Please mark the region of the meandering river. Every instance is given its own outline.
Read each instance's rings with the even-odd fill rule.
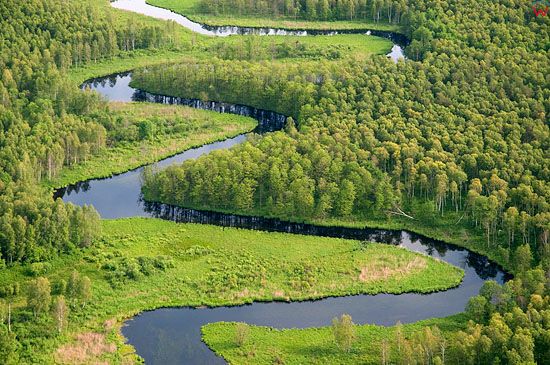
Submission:
[[[110,178],[85,181],[56,191],[55,196],[78,205],[93,204],[103,218],[115,218],[135,216],[157,217],[182,222],[190,222],[260,230],[356,239],[398,245],[442,260],[463,269],[465,276],[460,286],[450,290],[429,294],[407,294],[397,295],[383,294],[330,298],[313,301],[286,303],[281,302],[257,303],[243,306],[195,309],[191,308],[168,308],[145,312],[128,321],[123,328],[123,334],[148,364],[207,364],[224,363],[223,359],[214,354],[201,340],[200,327],[205,324],[220,321],[237,321],[280,328],[300,328],[329,325],[333,317],[346,313],[351,315],[356,323],[370,323],[382,325],[392,325],[399,321],[407,323],[434,317],[440,317],[462,312],[469,298],[477,294],[484,281],[491,279],[501,283],[509,278],[500,268],[485,257],[459,247],[423,237],[409,232],[368,229],[353,229],[338,227],[324,227],[257,217],[249,217],[188,209],[158,204],[146,204],[140,200],[140,175],[142,167]],[[273,112],[260,110],[245,106],[153,95],[130,87],[131,72],[87,81],[83,86],[97,91],[110,100],[123,101],[147,101],[183,104],[199,108],[255,117],[259,122],[256,133],[263,133],[282,128],[287,117]],[[247,135],[240,136],[194,148],[153,164],[160,168],[204,155],[214,150],[229,148],[244,141]]]
[[[237,321],[280,328],[302,328],[329,325],[332,318],[348,312],[356,323],[365,324],[393,325],[398,321],[408,323],[429,318],[446,316],[461,312],[470,297],[476,295],[483,282],[490,279],[502,283],[510,277],[485,257],[462,248],[408,232],[371,229],[353,229],[338,227],[324,227],[257,217],[249,217],[179,208],[155,203],[146,204],[140,200],[140,168],[110,178],[89,180],[57,190],[54,196],[78,205],[93,204],[104,219],[137,216],[157,217],[182,222],[190,222],[260,230],[356,239],[396,245],[437,258],[463,269],[465,273],[463,282],[454,289],[430,294],[374,295],[361,295],[292,303],[276,302],[230,307],[206,308],[168,308],[145,312],[128,321],[121,331],[147,364],[211,364],[224,363],[223,359],[214,354],[201,340],[200,328],[204,324],[221,321]],[[246,106],[179,98],[152,94],[130,87],[131,73],[124,73],[87,81],[82,85],[97,91],[112,101],[146,101],[186,105],[197,108],[249,116],[259,120],[254,133],[264,133],[281,129],[287,119],[283,115]],[[223,36],[233,34],[298,35],[321,34],[317,31],[292,31],[269,29],[226,27],[207,27],[172,12],[147,5],[144,0],[118,0],[112,6],[164,19],[171,19],[192,30],[202,34]],[[155,163],[160,168],[204,155],[215,150],[229,148],[246,140],[246,135],[239,136],[192,149]],[[395,44],[393,58],[402,57],[400,44]],[[378,34],[395,40],[400,36],[392,34]]]

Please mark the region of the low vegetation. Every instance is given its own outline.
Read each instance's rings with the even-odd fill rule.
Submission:
[[[452,336],[452,332],[464,329],[466,316],[458,315],[441,319],[431,319],[410,324],[387,327],[372,325],[352,325],[350,317],[345,315],[335,321],[333,327],[276,330],[268,327],[249,326],[247,340],[243,346],[236,346],[234,339],[239,324],[225,322],[211,323],[202,327],[203,341],[218,354],[224,357],[229,363],[237,364],[375,364],[418,363],[423,363],[425,348],[411,347],[416,344],[420,345],[421,337],[425,336],[426,326],[437,327],[437,338],[430,329],[431,344],[428,348],[435,356],[440,356],[440,344]],[[402,353],[407,353],[408,358],[400,362],[397,352],[399,338]],[[408,338],[410,343],[405,343]]]
[[[546,364],[550,353],[548,321],[550,299],[544,271],[538,268],[525,271],[517,278],[500,285],[493,281],[484,282],[479,295],[470,299],[465,313],[441,319],[432,319],[404,325],[397,323],[392,327],[369,325],[354,325],[350,316],[345,314],[333,320],[332,327],[276,330],[268,327],[248,326],[247,342],[237,346],[230,339],[237,336],[238,323],[210,323],[202,328],[203,340],[218,354],[232,363],[277,364],[306,364],[327,363],[350,364],[487,364],[491,363],[514,364]],[[517,256],[528,255],[526,251]]]
[[[272,61],[277,60],[284,61],[285,64],[301,62],[308,60],[338,60],[350,57],[361,59],[375,55],[384,55],[390,52],[393,45],[391,41],[385,38],[360,34],[345,35],[289,36],[248,36],[244,37],[234,36],[226,38],[216,38],[211,40],[205,48],[220,59],[231,60],[242,60],[257,61],[268,60]]]

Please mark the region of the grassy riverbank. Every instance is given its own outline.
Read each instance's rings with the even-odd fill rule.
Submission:
[[[123,52],[114,57],[71,69],[68,74],[70,79],[79,84],[88,79],[142,67],[171,62],[180,62],[188,58],[201,59],[215,56],[224,57],[217,50],[219,44],[230,45],[245,48],[244,42],[252,36],[211,37],[198,34],[178,25],[176,29],[176,35],[171,48],[152,49]],[[341,56],[352,55],[356,57],[362,57],[388,53],[392,46],[392,42],[387,39],[378,37],[368,37],[364,35],[340,35],[338,36],[320,36],[310,37],[288,36],[255,37],[254,46],[255,51],[262,50],[270,50],[283,43],[294,46],[300,44],[309,48],[313,58],[320,58],[318,54],[322,50],[339,52]],[[276,24],[280,27],[312,29],[360,29],[365,28],[365,23],[351,22],[290,22],[265,19],[261,22],[257,19],[235,25],[263,26],[264,22]],[[119,24],[123,27],[129,20],[149,25],[165,26],[168,22],[132,12],[112,8],[108,1],[96,0],[93,5],[100,11],[109,16],[114,16]],[[366,28],[397,31],[396,26],[369,24]],[[224,24],[223,19],[209,19],[205,24]],[[152,5],[164,7],[164,3]],[[205,19],[197,18],[200,23]],[[291,54],[288,59],[294,59]]]
[[[236,346],[235,341],[236,323],[218,322],[202,326],[203,341],[219,355],[223,357],[231,364],[371,364],[381,364],[383,341],[388,345],[388,363],[397,363],[396,338],[396,327],[387,327],[372,325],[356,325],[356,341],[349,352],[345,352],[337,347],[330,327],[279,330],[260,326],[250,326],[247,340],[243,346]],[[426,326],[437,326],[445,337],[449,338],[452,333],[465,328],[465,316],[461,314],[445,318],[436,318],[403,325],[403,331],[404,337],[409,339],[422,333]]]
[[[398,25],[381,22],[377,23],[373,22],[357,21],[315,21],[297,20],[292,17],[282,17],[274,18],[234,15],[230,16],[226,15],[215,15],[202,13],[199,8],[199,0],[147,0],[146,3],[159,7],[164,8],[183,15],[196,22],[216,26],[224,26],[261,27],[268,27],[290,29],[321,29],[325,30],[346,29],[373,29],[399,32],[403,29]]]
[[[299,300],[356,293],[403,292],[425,292],[457,286],[462,277],[461,270],[440,261],[396,247],[374,244],[361,244],[356,241],[223,228],[208,225],[180,224],[154,219],[135,218],[102,221],[102,237],[93,247],[54,259],[45,274],[54,285],[62,279],[67,280],[70,272],[67,268],[75,269],[91,278],[93,290],[92,298],[84,309],[75,309],[71,312],[68,331],[58,336],[53,329],[53,320],[47,315],[36,321],[25,308],[25,299],[21,295],[14,300],[14,326],[16,333],[37,333],[36,337],[29,339],[22,352],[22,362],[52,363],[54,357],[60,363],[75,363],[74,352],[85,346],[81,336],[99,336],[105,343],[103,350],[93,356],[87,354],[85,360],[89,362],[102,359],[116,364],[133,358],[131,350],[125,345],[118,333],[122,320],[144,310],[172,306],[213,306],[242,304],[257,300]],[[0,271],[0,286],[16,280],[21,283],[23,294],[29,279],[29,266],[17,266]],[[161,260],[166,268],[151,271],[148,275],[141,273],[138,263],[145,258]],[[380,268],[386,268],[387,276],[379,276]],[[127,271],[137,264],[138,272]],[[118,347],[107,346],[113,341]]]
[[[258,210],[253,212],[234,209],[223,210],[205,206],[188,206],[187,208],[217,211],[222,213],[277,218],[285,221],[311,224],[330,227],[369,228],[376,228],[392,230],[406,230],[437,240],[463,247],[483,255],[497,263],[510,273],[514,273],[514,269],[507,255],[493,246],[488,246],[482,231],[473,227],[461,219],[462,213],[445,212],[444,216],[433,211],[433,203],[414,201],[408,205],[405,209],[414,219],[397,216],[388,217],[383,215],[368,217],[358,217],[314,219],[294,216],[275,216],[268,211]]]
[[[155,162],[188,149],[221,140],[251,131],[258,124],[254,119],[241,116],[194,109],[189,107],[148,103],[117,103],[109,103],[109,110],[122,122],[118,132],[128,138],[128,129],[133,127],[137,134],[137,125],[147,120],[156,130],[163,128],[166,132],[150,138],[129,142],[118,142],[114,146],[105,148],[98,154],[85,161],[72,166],[63,168],[56,178],[49,181],[44,181],[44,185],[53,188],[57,188],[92,178],[103,178],[134,169],[141,166]]]

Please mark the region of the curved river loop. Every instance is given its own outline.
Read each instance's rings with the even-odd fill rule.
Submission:
[[[477,294],[484,281],[490,279],[502,283],[511,278],[500,267],[483,256],[462,248],[405,231],[316,226],[302,223],[283,222],[277,219],[242,216],[181,208],[158,203],[146,203],[141,200],[141,173],[143,167],[108,178],[88,180],[57,190],[53,196],[78,205],[92,204],[104,219],[137,216],[154,217],[176,221],[209,224],[258,230],[346,238],[396,245],[434,257],[463,269],[465,274],[462,282],[458,287],[445,291],[428,294],[387,294],[335,297],[312,301],[255,303],[242,306],[207,308],[164,308],[145,312],[127,321],[122,330],[123,334],[147,364],[209,364],[226,363],[201,341],[201,326],[211,322],[236,321],[276,328],[300,328],[326,326],[330,324],[331,319],[344,313],[350,314],[356,324],[394,325],[398,321],[409,323],[433,317],[443,317],[462,312],[469,298]],[[131,72],[86,81],[81,87],[97,91],[110,101],[142,101],[186,105],[196,108],[249,116],[259,121],[254,133],[264,133],[282,129],[287,119],[284,115],[247,106],[180,98],[153,94],[130,87]],[[120,0],[112,3],[114,7],[174,21],[201,34],[224,36],[232,34],[293,35],[329,34],[329,32],[227,27],[208,27],[193,22],[183,16],[145,4],[144,0]],[[153,164],[157,169],[201,156],[218,149],[226,149],[246,141],[246,135],[239,136],[188,150]],[[385,36],[397,42],[389,56],[395,59],[402,56],[401,45],[407,45],[403,36],[385,32],[375,34],[372,30],[371,35]],[[348,33],[367,32],[354,30]]]

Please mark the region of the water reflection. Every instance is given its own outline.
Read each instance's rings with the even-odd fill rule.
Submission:
[[[279,219],[251,216],[247,216],[184,208],[156,202],[143,202],[145,211],[152,217],[183,223],[194,223],[216,225],[226,227],[235,227],[261,231],[278,232],[360,240],[402,246],[414,251],[447,260],[450,252],[461,252],[460,258],[452,262],[455,266],[472,268],[479,277],[484,280],[498,277],[502,272],[498,265],[494,264],[486,257],[457,246],[440,241],[424,237],[415,233],[398,230],[389,230],[366,228],[328,227],[302,223],[283,221]]]
[[[437,258],[463,269],[465,275],[460,286],[446,291],[427,294],[395,294],[361,295],[323,299],[318,301],[257,303],[241,306],[197,309],[191,308],[180,308],[160,309],[140,314],[129,321],[123,329],[124,335],[148,364],[213,364],[224,363],[223,359],[215,355],[201,340],[200,327],[208,323],[226,321],[240,321],[256,325],[278,328],[304,328],[330,325],[331,319],[344,313],[350,314],[356,323],[363,324],[393,325],[398,321],[409,323],[429,318],[446,316],[462,312],[469,298],[477,294],[484,281],[490,278],[502,283],[510,278],[498,266],[482,256],[459,247],[408,232],[363,228],[323,227],[300,223],[286,222],[271,218],[251,217],[188,209],[156,203],[145,203],[145,210],[155,217],[181,222],[209,224],[258,230],[355,239],[396,245]]]
[[[355,229],[340,227],[324,227],[301,223],[286,222],[271,218],[251,217],[194,210],[155,203],[145,203],[140,200],[140,174],[142,169],[137,169],[108,179],[97,179],[79,183],[57,191],[55,195],[79,205],[92,204],[104,218],[114,218],[134,216],[149,216],[181,222],[190,222],[259,230],[356,239],[402,246],[414,251],[426,254],[462,268],[465,274],[460,286],[450,290],[428,294],[416,294],[412,293],[399,295],[382,294],[371,296],[365,295],[331,298],[315,301],[284,303],[256,303],[244,306],[200,309],[186,308],[161,309],[144,313],[129,320],[123,330],[123,334],[148,364],[209,364],[224,363],[223,359],[215,355],[201,340],[200,326],[208,323],[222,321],[239,321],[278,328],[303,328],[329,325],[332,318],[348,312],[356,323],[372,323],[382,325],[393,325],[397,321],[408,323],[428,318],[448,316],[462,311],[470,297],[476,295],[486,279],[493,279],[501,283],[509,278],[498,266],[482,256],[459,247],[408,232],[373,229]],[[111,100],[143,100],[166,103],[181,104],[223,112],[246,113],[259,119],[259,132],[280,128],[284,123],[283,118],[275,113],[221,103],[204,102],[194,99],[184,99],[146,93],[130,88],[131,73],[89,81],[85,86],[97,90]],[[159,168],[200,156],[216,149],[225,149],[243,142],[246,137],[242,135],[234,138],[193,149],[156,163]]]
[[[150,216],[144,209],[140,200],[141,186],[140,176],[142,167],[134,170],[105,179],[95,179],[74,184],[57,190],[54,194],[55,198],[61,198],[67,202],[71,202],[77,205],[92,204],[103,218],[115,218],[137,216]],[[253,133],[264,133],[282,129],[286,122],[286,116],[276,112],[259,109],[243,105],[174,97],[149,93],[130,86],[132,75],[128,72],[86,81],[80,88],[96,91],[109,100],[124,101],[146,101],[160,103],[186,105],[194,108],[247,116],[255,119],[259,122]],[[244,142],[247,135],[239,135],[235,137],[194,148],[157,162],[153,166],[158,169],[202,156],[216,150],[227,149]]]
[[[208,110],[223,113],[227,113],[250,117],[258,121],[258,125],[254,131],[256,133],[265,133],[280,130],[284,127],[287,118],[286,116],[276,112],[260,109],[244,105],[213,101],[205,101],[198,99],[194,99],[154,94],[141,90],[136,90],[132,96],[133,101],[149,102],[165,104],[175,104],[188,106],[197,109]]]

